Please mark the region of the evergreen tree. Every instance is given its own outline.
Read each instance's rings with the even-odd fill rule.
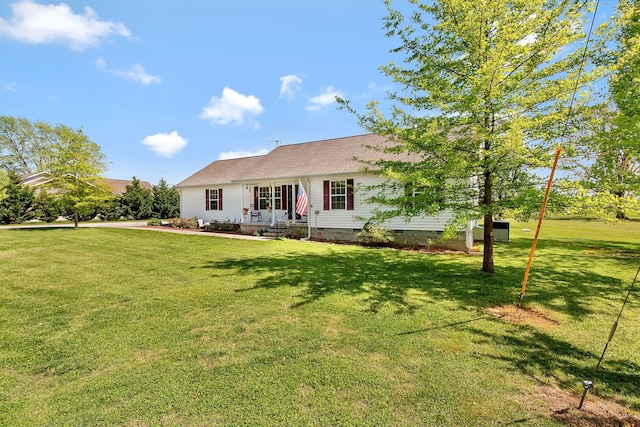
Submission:
[[[59,216],[63,213],[61,207],[61,203],[60,199],[55,197],[45,189],[43,189],[37,193],[35,201],[35,217],[46,222],[52,222],[57,220]]]
[[[152,215],[156,218],[171,218],[178,217],[180,212],[179,203],[179,192],[174,187],[170,187],[163,178],[159,181],[158,185],[153,187],[153,204]]]
[[[34,210],[35,198],[33,188],[23,185],[20,176],[12,170],[8,174],[8,182],[4,188],[4,197],[0,201],[0,224],[18,224],[31,219],[34,217]]]
[[[142,187],[139,180],[134,176],[132,179],[132,183],[126,186],[125,192],[120,196],[120,203],[123,215],[129,218],[136,219],[146,219],[151,217],[153,202],[153,195],[151,191]]]

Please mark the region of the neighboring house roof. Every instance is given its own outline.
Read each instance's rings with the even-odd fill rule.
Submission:
[[[176,187],[183,187],[207,185],[227,184],[240,179],[260,162],[266,156],[257,156],[240,158],[214,161],[199,171],[177,184]]]
[[[36,187],[43,184],[50,182],[52,179],[47,172],[39,172],[33,173],[23,175],[20,177],[23,185],[27,185],[32,187]]]
[[[48,172],[38,172],[21,176],[22,184],[33,187],[37,187],[50,182],[53,180]],[[133,180],[105,179],[101,181],[101,182],[107,185],[110,189],[112,194],[119,196],[123,194],[126,189],[126,186],[131,184]],[[148,181],[140,181],[140,185],[144,188],[152,191],[153,187]]]
[[[126,190],[126,186],[132,184],[132,180],[109,179],[105,179],[101,181],[109,186],[113,195],[119,196],[123,194]],[[153,186],[149,182],[145,181],[140,181],[140,186],[153,192]]]
[[[248,182],[267,179],[278,179],[297,178],[303,176],[313,176],[352,173],[359,172],[364,166],[362,161],[372,161],[382,157],[389,158],[393,156],[368,148],[372,146],[391,146],[387,138],[376,134],[354,136],[279,146],[266,155],[239,159],[215,161],[175,186],[180,187],[238,182]],[[408,159],[409,155],[398,155],[393,157]]]

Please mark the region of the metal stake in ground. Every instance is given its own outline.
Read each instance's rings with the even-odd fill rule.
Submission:
[[[577,409],[581,409],[582,407],[588,391],[594,387],[595,378],[601,364],[603,360],[609,344],[614,336],[616,330],[623,311],[625,307],[640,272],[640,267],[639,267],[628,291],[625,299],[618,315],[610,331],[609,336],[599,360],[594,370],[591,381],[587,380],[583,381],[583,386],[584,390],[579,403]]]
[[[516,315],[525,293],[530,269],[538,238],[545,212],[554,175],[561,152],[561,145],[558,145],[549,178],[544,199],[540,213],[537,227],[526,268],[525,270],[523,282],[519,299],[516,309]]]

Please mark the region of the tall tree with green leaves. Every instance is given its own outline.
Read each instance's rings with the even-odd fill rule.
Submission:
[[[131,183],[126,186],[125,191],[120,198],[120,204],[123,215],[135,219],[145,219],[150,218],[152,214],[153,198],[152,191],[142,186],[139,179],[134,176]]]
[[[607,111],[601,114],[603,119],[591,142],[589,153],[591,158],[584,182],[592,200],[591,206],[599,207],[599,216],[606,216],[611,213],[618,219],[628,219],[628,211],[640,209],[640,124],[640,47],[640,2],[636,0],[619,0],[617,6],[615,39],[617,48],[606,56],[612,69],[612,73],[609,79],[610,102]]]
[[[179,204],[179,192],[173,187],[169,186],[164,178],[162,178],[157,185],[153,187],[153,200],[152,215],[156,218],[173,218],[179,216],[180,209]]]
[[[6,171],[12,170],[20,174],[32,173],[41,171],[49,156],[48,146],[53,140],[55,134],[52,126],[46,122],[40,121],[33,122],[23,117],[0,116],[0,168]]]
[[[49,144],[50,158],[44,166],[45,170],[51,174],[52,180],[47,186],[61,193],[64,205],[72,208],[75,227],[78,228],[79,212],[95,211],[95,207],[107,198],[111,197],[110,191],[104,184],[100,184],[103,180],[102,176],[106,169],[105,157],[98,144],[90,140],[81,129],[75,130],[65,125],[55,125],[55,141]]]
[[[371,102],[364,113],[359,113],[345,100],[339,100],[343,107],[356,114],[362,127],[368,131],[389,137],[394,145],[381,150],[391,153],[409,153],[419,156],[420,160],[380,160],[366,166],[389,179],[370,200],[385,205],[373,212],[375,219],[383,220],[395,216],[411,217],[422,214],[433,215],[446,211],[454,215],[449,230],[457,229],[471,219],[482,218],[484,229],[483,272],[494,272],[493,219],[514,207],[541,205],[539,182],[532,170],[550,165],[554,150],[563,131],[571,96],[579,75],[578,87],[586,92],[587,84],[603,71],[597,67],[582,67],[586,15],[591,3],[565,0],[438,0],[424,4],[410,0],[411,13],[406,17],[387,0],[388,15],[385,20],[387,36],[399,39],[399,46],[391,52],[402,55],[402,63],[393,62],[380,68],[400,88],[388,95],[392,105],[390,112],[382,111],[379,102]]]

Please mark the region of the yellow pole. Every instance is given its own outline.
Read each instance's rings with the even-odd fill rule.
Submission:
[[[519,298],[519,302],[523,299],[525,292],[534,253],[537,243],[540,230],[544,216],[553,179],[561,151],[561,145],[558,145],[555,156],[551,172],[549,178],[543,203],[541,210],[533,243],[530,252],[524,276],[521,292]]]

